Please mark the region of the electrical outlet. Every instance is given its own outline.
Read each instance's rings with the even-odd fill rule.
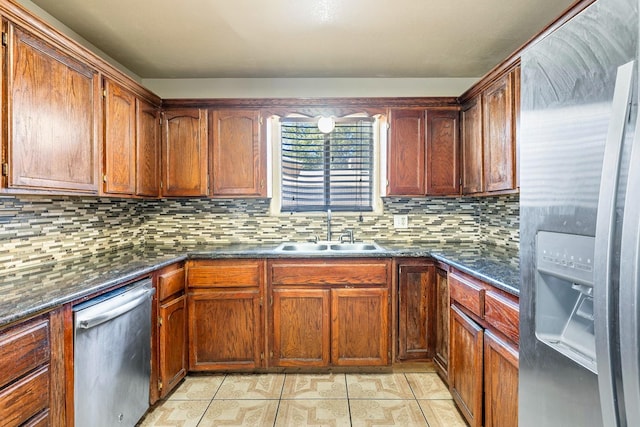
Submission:
[[[395,215],[393,216],[394,220],[394,228],[399,229],[404,229],[408,228],[408,215]]]

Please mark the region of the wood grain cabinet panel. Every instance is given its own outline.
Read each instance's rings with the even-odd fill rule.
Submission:
[[[38,38],[22,28],[8,23],[8,47],[6,104],[8,137],[5,144],[9,172],[2,182],[7,191],[19,192],[98,193],[99,156],[98,137],[100,122],[100,80],[96,71],[65,54],[61,49]]]
[[[188,302],[190,359],[188,368],[193,371],[202,371],[224,369],[253,369],[261,366],[261,360],[263,345],[261,345],[261,325],[260,292],[257,288],[247,290],[219,291],[194,291],[189,294]]]
[[[137,152],[136,157],[137,161],[136,168],[136,192],[137,196],[154,197],[159,196],[160,190],[160,128],[159,124],[160,112],[158,108],[143,100],[137,98],[136,103],[136,130]]]
[[[72,328],[71,324],[65,324],[63,317],[62,308],[51,312],[0,330],[0,422],[1,426],[36,425],[65,425],[66,414],[65,405],[66,392],[65,379],[65,328]]]
[[[434,360],[437,369],[441,376],[448,382],[449,339],[449,326],[450,324],[449,317],[450,295],[448,282],[447,271],[436,267],[435,272],[436,289],[435,334],[436,338]]]
[[[429,109],[426,113],[426,195],[460,195],[460,171],[459,164],[460,160],[459,149],[459,113],[455,110],[435,110]]]
[[[484,406],[485,410],[484,427],[512,427],[518,425],[518,350],[511,344],[488,331],[484,334],[484,378],[485,382],[484,391],[485,401]]]
[[[206,196],[208,192],[208,172],[207,111],[200,109],[171,109],[163,111],[162,130],[162,196]]]
[[[462,194],[472,194],[484,192],[483,169],[483,154],[482,105],[480,101],[481,96],[478,95],[463,106],[461,113],[462,162]]]
[[[186,299],[185,295],[180,295],[179,297],[160,303],[159,310],[160,325],[159,326],[159,361],[160,397],[164,397],[186,376],[187,370],[187,328]]]
[[[419,359],[425,359],[433,357],[435,345],[435,323],[436,319],[435,290],[435,266],[431,263],[426,262],[420,265],[406,265],[400,264],[398,268],[398,287],[399,309],[398,332],[398,360]]]
[[[514,122],[514,109],[513,86],[514,78],[512,73],[508,73],[490,86],[482,95],[483,105],[484,173],[485,190],[489,192],[515,189],[515,155]]]
[[[326,289],[273,289],[272,326],[273,330],[272,345],[271,365],[280,367],[303,366],[328,366],[330,355],[330,291]]]
[[[213,196],[266,196],[266,156],[261,137],[260,114],[259,110],[213,110],[211,114],[212,146],[211,188]]]
[[[456,273],[450,273],[448,277],[451,298],[467,309],[475,315],[481,318],[484,316],[484,305],[486,289],[469,276]]]
[[[0,391],[0,418],[3,426],[8,427],[20,426],[34,416],[48,408],[50,399],[50,373],[48,364],[22,378],[4,389]]]
[[[390,113],[390,134],[388,150],[388,158],[387,175],[388,181],[386,194],[396,196],[422,196],[426,195],[425,172],[426,153],[425,140],[425,109],[393,109]]]
[[[104,143],[103,156],[104,160],[103,173],[103,192],[110,194],[122,194],[129,195],[136,194],[136,97],[129,91],[105,78],[104,83]]]
[[[450,391],[459,409],[471,427],[481,427],[483,423],[483,342],[484,330],[457,307],[452,305],[450,311],[450,352],[449,371]]]
[[[362,288],[358,289],[331,289],[331,312],[332,316],[331,327],[331,359],[333,364],[337,366],[366,366],[387,365],[389,358],[388,350],[389,346],[388,289],[378,288]]]

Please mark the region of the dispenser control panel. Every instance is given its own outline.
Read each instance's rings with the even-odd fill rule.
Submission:
[[[593,286],[593,273],[595,242],[595,237],[542,231],[538,231],[536,242],[536,264],[539,272],[545,273],[576,283]]]

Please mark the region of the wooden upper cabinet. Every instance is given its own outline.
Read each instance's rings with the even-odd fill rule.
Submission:
[[[514,127],[514,97],[513,93],[514,77],[513,73],[508,73],[492,84],[489,88],[485,90],[482,97],[483,106],[484,170],[485,188],[487,192],[515,189],[515,150]]]
[[[8,163],[7,176],[3,177],[3,185],[8,191],[17,192],[43,191],[62,193],[97,193],[99,169],[98,148],[100,121],[100,78],[94,69],[68,56],[56,46],[48,43],[19,27],[8,23],[7,85],[4,102],[7,115],[7,138],[4,148],[6,155],[4,161]]]
[[[462,158],[462,194],[472,194],[484,192],[483,181],[483,144],[482,121],[482,107],[479,95],[463,106],[461,113]]]
[[[427,195],[458,195],[460,191],[459,150],[459,113],[455,110],[433,110],[429,109],[426,114],[426,191]]]
[[[202,109],[171,109],[163,112],[162,129],[162,196],[206,196],[208,192],[208,171],[207,122],[207,111]]]
[[[266,196],[266,158],[261,137],[260,112],[256,110],[213,110],[211,114],[212,161],[211,186],[213,196]]]
[[[104,83],[104,120],[103,179],[103,192],[109,194],[135,194],[136,190],[136,98],[134,94],[115,83],[105,78]]]
[[[160,113],[158,108],[143,100],[137,98],[136,103],[136,136],[137,143],[136,186],[136,194],[140,196],[155,197],[159,196],[160,188],[160,132],[159,121]]]
[[[390,135],[388,147],[388,173],[387,194],[393,196],[422,196],[426,195],[425,178],[425,109],[392,109],[390,116]]]

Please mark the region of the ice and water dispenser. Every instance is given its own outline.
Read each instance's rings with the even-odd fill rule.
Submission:
[[[536,252],[537,267],[536,278],[535,329],[539,340],[597,374],[595,348],[593,293],[594,280],[593,271],[594,237],[541,231],[537,233]]]

